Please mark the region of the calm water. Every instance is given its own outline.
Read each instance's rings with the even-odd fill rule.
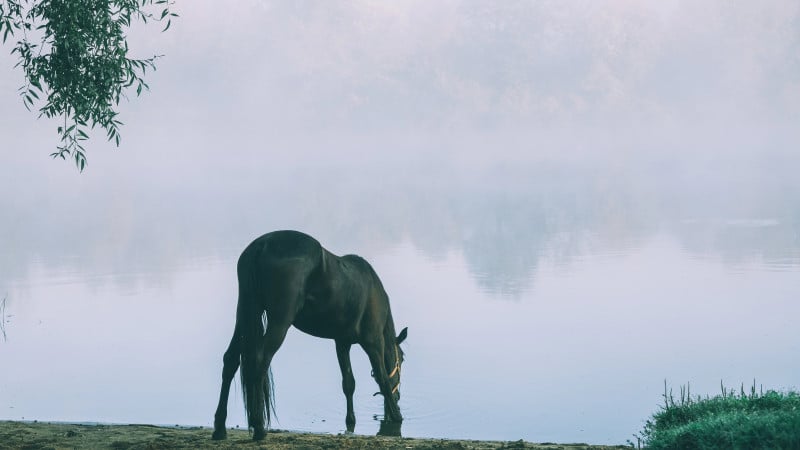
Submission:
[[[694,392],[715,394],[721,380],[731,386],[756,381],[774,389],[797,386],[799,337],[793,324],[800,310],[800,241],[797,202],[771,200],[769,186],[749,191],[764,215],[726,215],[743,207],[684,195],[691,186],[663,190],[656,178],[627,172],[614,177],[596,173],[590,165],[560,164],[425,165],[406,161],[389,168],[369,163],[355,170],[335,166],[251,170],[230,184],[194,180],[188,186],[129,181],[108,192],[100,189],[113,174],[80,176],[77,189],[54,198],[39,190],[4,196],[3,247],[0,276],[5,301],[0,406],[3,419],[24,419],[211,425],[224,350],[232,330],[236,289],[235,264],[239,251],[256,235],[277,228],[298,228],[313,234],[335,253],[359,252],[373,263],[390,294],[397,325],[410,327],[403,381],[404,436],[623,443],[657,407],[665,378],[674,386],[690,381]],[[332,432],[343,431],[344,402],[333,343],[292,331],[274,361],[279,428]],[[357,433],[375,434],[382,410],[364,353],[355,349]],[[245,426],[238,388],[232,395],[230,425]]]

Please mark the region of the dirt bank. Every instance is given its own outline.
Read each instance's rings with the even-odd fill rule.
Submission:
[[[160,427],[148,425],[81,425],[58,423],[41,423],[0,421],[0,448],[19,449],[62,449],[85,448],[136,449],[167,449],[180,448],[203,449],[244,449],[259,448],[282,449],[474,449],[561,449],[565,450],[620,449],[627,447],[597,446],[582,444],[536,444],[519,441],[508,442],[377,437],[373,436],[317,434],[279,431],[270,432],[264,442],[254,443],[244,430],[228,430],[228,440],[218,442],[210,440],[211,430],[207,428]]]

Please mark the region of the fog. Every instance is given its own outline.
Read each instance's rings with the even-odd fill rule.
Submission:
[[[766,2],[759,5],[723,2],[505,2],[501,3],[448,1],[436,2],[302,2],[291,4],[250,1],[225,10],[205,5],[179,8],[184,18],[172,34],[147,38],[146,47],[169,53],[177,70],[169,74],[188,83],[193,93],[217,99],[214,104],[265,125],[263,131],[289,129],[306,135],[309,130],[358,133],[463,130],[526,130],[559,126],[575,131],[574,126],[618,127],[635,132],[641,126],[663,129],[665,125],[727,128],[732,122],[759,125],[778,122],[785,125],[798,114],[798,6],[792,2]]]
[[[545,293],[573,292],[564,272],[598,282],[596,296],[621,308],[651,290],[666,298],[657,274],[685,275],[686,267],[703,267],[718,284],[694,282],[680,305],[695,305],[741,281],[737,274],[767,273],[728,305],[751,305],[756,291],[779,308],[794,308],[800,259],[800,126],[800,3],[793,1],[738,2],[724,1],[400,1],[176,1],[179,17],[164,34],[158,26],[135,26],[130,35],[132,56],[164,55],[146,78],[151,90],[121,103],[121,148],[103,142],[103,132],[87,143],[88,168],[80,175],[72,163],[48,158],[58,144],[57,124],[27,112],[16,92],[23,81],[7,42],[0,54],[0,189],[0,297],[8,292],[10,310],[55,301],[62,294],[79,306],[84,299],[40,287],[78,284],[86,296],[112,291],[140,299],[184,285],[194,271],[230,266],[231,274],[210,276],[233,286],[235,257],[253,238],[272,229],[293,228],[308,232],[337,254],[354,252],[384,263],[387,286],[416,279],[432,283],[417,288],[446,295],[450,288],[469,299],[476,311],[521,304],[535,312]],[[414,322],[434,321],[423,308],[435,298],[393,298],[393,308],[408,311],[412,343]],[[639,277],[603,279],[604,270],[644,258],[653,270]],[[665,374],[661,367],[641,375],[655,396],[640,400],[653,408]],[[646,323],[666,305],[654,305],[626,321]],[[685,370],[718,378],[733,374],[697,366]],[[222,299],[199,296],[198,301],[216,312]],[[797,349],[800,343],[788,337],[779,349]],[[614,430],[597,439],[615,439],[628,435]],[[487,436],[514,437],[488,429]]]
[[[12,57],[4,53],[0,111],[4,132],[2,184],[3,285],[23,275],[31,258],[52,264],[63,255],[82,255],[80,265],[97,265],[87,273],[115,264],[131,265],[145,248],[159,256],[140,262],[170,267],[223,246],[234,255],[249,239],[272,228],[298,227],[348,245],[385,247],[407,238],[432,258],[462,250],[478,282],[493,291],[517,294],[527,286],[542,256],[567,262],[597,246],[618,250],[668,229],[690,250],[737,262],[759,257],[776,264],[797,263],[800,184],[797,177],[800,107],[800,6],[795,2],[493,2],[284,2],[243,1],[223,9],[215,2],[176,3],[181,16],[165,34],[156,26],[134,27],[131,39],[134,57],[164,54],[148,78],[152,91],[121,105],[123,145],[115,150],[99,136],[89,144],[89,168],[80,176],[69,162],[51,161],[47,155],[57,146],[56,124],[26,112],[15,92],[22,79]]]
[[[240,147],[281,162],[302,147],[324,161],[337,160],[360,143],[376,161],[390,161],[419,147],[427,155],[446,153],[446,159],[498,152],[510,157],[532,158],[555,153],[579,159],[592,155],[611,164],[650,152],[710,158],[789,147],[798,134],[793,125],[800,115],[800,7],[794,2],[656,2],[616,1],[528,2],[410,1],[387,4],[378,1],[285,3],[249,0],[224,8],[213,2],[177,2],[175,9],[182,15],[165,34],[156,26],[135,26],[131,38],[133,56],[165,55],[149,79],[153,91],[120,107],[126,120],[124,153],[133,153],[156,139],[172,150],[159,152],[160,158],[144,157],[154,165],[175,164],[189,157],[215,160],[242,157]],[[13,98],[22,80],[10,56],[4,55],[2,119],[33,149],[48,142],[29,144],[40,129]],[[129,165],[116,157],[109,165]],[[472,145],[479,134],[485,145]]]

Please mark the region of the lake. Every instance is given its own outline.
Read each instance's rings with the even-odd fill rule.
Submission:
[[[73,175],[75,188],[53,195],[35,186],[3,197],[3,246],[0,283],[5,298],[0,407],[4,419],[212,425],[223,352],[232,332],[236,299],[236,258],[254,237],[273,229],[293,228],[311,233],[335,254],[358,253],[372,262],[389,293],[397,326],[409,328],[402,387],[403,435],[566,442],[622,443],[638,430],[660,403],[664,380],[674,389],[689,382],[694,394],[716,394],[720,383],[785,388],[796,386],[798,335],[793,324],[800,310],[800,224],[795,196],[773,192],[770,183],[728,188],[739,201],[726,203],[716,196],[727,188],[702,180],[702,189],[689,178],[669,189],[670,176],[643,162],[631,162],[618,172],[596,171],[598,161],[428,161],[412,156],[387,164],[352,157],[345,163],[270,165],[270,159],[252,157],[239,176],[184,174],[181,182],[139,179],[135,169]],[[292,330],[273,362],[279,428],[337,433],[344,429],[344,400],[333,343]],[[382,408],[365,354],[355,347],[357,433],[375,434]],[[231,398],[229,425],[245,426],[237,379]]]

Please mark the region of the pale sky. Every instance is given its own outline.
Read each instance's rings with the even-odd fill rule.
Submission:
[[[414,1],[385,3],[380,1],[287,3],[263,1],[236,2],[224,11],[209,2],[178,2],[176,8],[182,15],[172,32],[152,37],[146,44],[168,55],[162,65],[180,64],[172,75],[189,76],[189,71],[206,70],[205,74],[193,73],[199,88],[207,77],[228,81],[229,96],[246,97],[272,117],[296,125],[356,128],[363,126],[435,129],[454,127],[535,127],[543,124],[630,121],[715,121],[729,118],[746,121],[778,121],[798,118],[800,111],[800,4],[793,1],[744,2],[711,1],[671,2],[599,1],[541,2]]]
[[[124,122],[123,137],[163,131],[165,140],[194,138],[200,146],[216,133],[245,145],[262,139],[305,140],[313,147],[320,132],[345,136],[399,136],[423,139],[442,133],[487,133],[501,139],[513,131],[541,135],[555,130],[570,137],[599,133],[613,141],[623,135],[638,139],[691,137],[698,142],[713,136],[733,134],[734,143],[746,136],[779,134],[789,140],[798,137],[793,125],[800,119],[800,3],[790,0],[755,2],[705,1],[433,1],[319,1],[287,2],[250,0],[224,3],[201,0],[178,0],[174,8],[181,16],[165,34],[159,26],[135,27],[130,38],[134,57],[163,54],[158,71],[147,78],[153,91],[120,106]],[[0,57],[0,116],[26,146],[43,137],[41,130],[55,127],[27,112],[15,94],[21,82],[7,43]]]

